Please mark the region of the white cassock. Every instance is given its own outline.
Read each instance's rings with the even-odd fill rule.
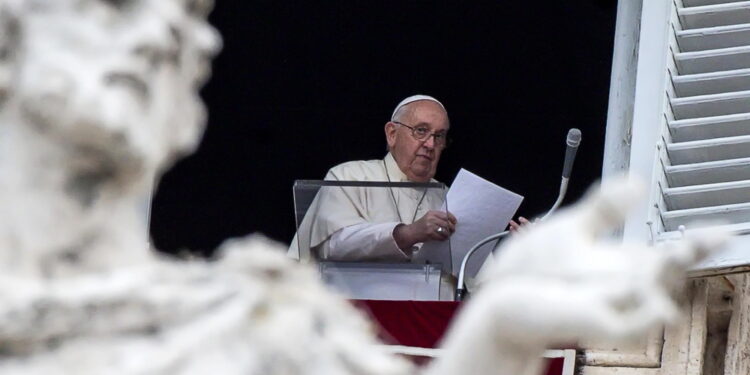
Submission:
[[[423,216],[427,211],[439,209],[444,201],[445,190],[436,188],[408,188],[356,187],[323,186],[318,194],[306,214],[289,248],[288,255],[301,260],[320,259],[344,261],[409,261],[409,256],[397,246],[392,234],[395,227],[400,223],[409,224]],[[352,181],[409,182],[406,176],[398,167],[392,155],[388,153],[383,160],[355,161],[343,163],[330,169],[324,180]]]

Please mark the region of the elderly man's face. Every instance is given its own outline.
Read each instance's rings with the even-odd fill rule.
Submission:
[[[388,144],[398,166],[411,181],[420,182],[428,182],[435,174],[440,157],[444,147],[435,143],[435,139],[431,136],[422,141],[415,139],[410,128],[389,121],[385,128]],[[436,133],[447,132],[449,128],[449,122],[446,111],[438,104],[432,101],[423,100],[408,104],[405,113],[398,121],[413,128],[427,128],[431,134]]]
[[[41,134],[72,150],[70,155],[83,154],[81,160],[100,162],[85,168],[120,168],[142,170],[162,165],[172,154],[190,150],[197,142],[205,120],[204,108],[196,90],[207,78],[210,59],[218,50],[220,43],[219,34],[204,21],[211,6],[211,0],[59,0],[51,1],[29,0],[31,4],[20,14],[24,32],[20,42],[25,48],[15,64],[17,80],[10,98],[20,106],[23,118]]]

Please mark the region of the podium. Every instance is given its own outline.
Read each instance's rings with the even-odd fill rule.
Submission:
[[[423,211],[439,209],[445,202],[447,189],[443,183],[383,182],[361,181],[296,180],[293,189],[297,234],[295,239],[299,255],[308,252],[319,258],[320,238],[329,235],[326,231],[333,215],[337,221],[349,222],[363,221],[362,216],[366,216],[367,222],[374,224],[401,221],[401,214],[396,204],[398,198],[413,197],[424,205]],[[319,268],[323,281],[334,289],[352,299],[436,301],[442,299],[453,299],[452,285],[441,272],[442,263],[429,264],[381,262],[371,260],[349,262],[320,259]],[[417,218],[417,208],[413,214]]]
[[[345,262],[322,259],[318,263],[320,274],[324,282],[335,290],[350,298],[355,306],[367,313],[380,328],[380,339],[395,353],[407,355],[418,363],[426,363],[430,358],[441,355],[441,350],[436,347],[461,305],[452,298],[454,290],[441,270],[446,264],[429,264],[364,261],[360,262]],[[332,207],[354,210],[354,216],[371,211],[380,211],[379,215],[368,217],[368,222],[379,223],[399,221],[398,216],[387,203],[401,192],[430,191],[438,199],[430,209],[437,209],[445,203],[447,190],[445,184],[394,183],[386,182],[296,180],[293,189],[297,235],[295,239],[298,251],[315,254],[317,243],[311,240],[316,220],[320,220],[320,212]],[[574,375],[575,349],[560,350],[554,349],[544,353],[548,361],[545,375]],[[383,202],[387,204],[380,207],[366,207]],[[452,269],[452,264],[447,264],[447,269]]]
[[[440,301],[441,289],[441,269],[430,264],[422,265],[405,263],[399,264],[381,263],[319,262],[320,273],[324,282],[335,290],[353,299],[372,300],[401,300],[424,301]]]

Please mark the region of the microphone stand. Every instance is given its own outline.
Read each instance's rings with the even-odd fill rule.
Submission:
[[[468,261],[475,252],[484,245],[494,240],[498,240],[503,237],[504,237],[510,233],[510,231],[504,231],[502,232],[491,235],[480,241],[471,248],[464,257],[461,264],[457,281],[457,286],[455,296],[455,301],[462,301],[466,294],[465,283],[465,272]],[[564,177],[563,176],[557,199],[549,211],[544,216],[539,219],[539,221],[543,221],[554,212],[556,211],[561,204],[566,194],[569,179]]]
[[[567,191],[568,186],[569,178],[563,176],[561,183],[559,192],[557,200],[554,203],[551,209],[541,218],[538,220],[543,221],[558,208],[561,204]]]
[[[561,182],[558,197],[551,208],[539,221],[544,221],[560,206],[566,194],[570,175],[575,157],[581,138],[581,134],[580,130],[574,128],[569,130],[566,142],[567,147]],[[510,231],[506,231],[494,234],[480,241],[471,248],[463,258],[459,272],[455,296],[455,301],[462,301],[466,294],[465,283],[465,270],[469,259],[479,248],[487,243],[501,238],[507,235]]]
[[[457,286],[455,296],[455,301],[463,301],[466,291],[464,287],[465,271],[466,266],[470,257],[481,247],[487,243],[492,241],[497,240],[509,234],[509,231],[505,231],[498,233],[494,234],[480,241],[471,248],[464,257],[460,268],[458,277],[457,282]]]

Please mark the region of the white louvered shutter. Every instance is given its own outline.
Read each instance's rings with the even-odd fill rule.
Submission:
[[[659,6],[646,0],[644,4],[633,117],[633,137],[630,169],[651,181],[652,190],[649,203],[636,218],[626,223],[626,238],[629,226],[645,228],[629,232],[648,233],[649,240],[656,242],[680,236],[680,225],[689,230],[698,226],[697,222],[720,221],[735,233],[743,235],[745,243],[733,242],[734,252],[730,259],[711,260],[709,267],[750,265],[750,236],[744,236],[750,233],[750,1],[712,0],[654,0]]]
[[[659,162],[662,168],[656,172],[661,199],[656,203],[658,216],[654,229],[660,238],[668,237],[682,225],[691,228],[696,220],[720,220],[731,225],[734,230],[744,233],[750,231],[750,1],[737,2],[716,0],[684,0],[676,2],[671,23],[673,34],[670,38],[670,56],[667,60],[669,79],[666,89],[667,97],[663,136],[659,143]]]
[[[657,233],[662,237],[684,225],[689,228],[695,220],[720,220],[732,225],[735,230],[742,232],[750,231],[750,1],[737,2],[716,0],[685,0],[675,3],[676,17],[672,17],[673,34],[670,40],[669,72],[671,84],[667,85],[668,104],[665,108],[666,127],[661,142],[659,161],[663,167],[658,180],[661,197],[658,207],[660,220],[655,223]]]

